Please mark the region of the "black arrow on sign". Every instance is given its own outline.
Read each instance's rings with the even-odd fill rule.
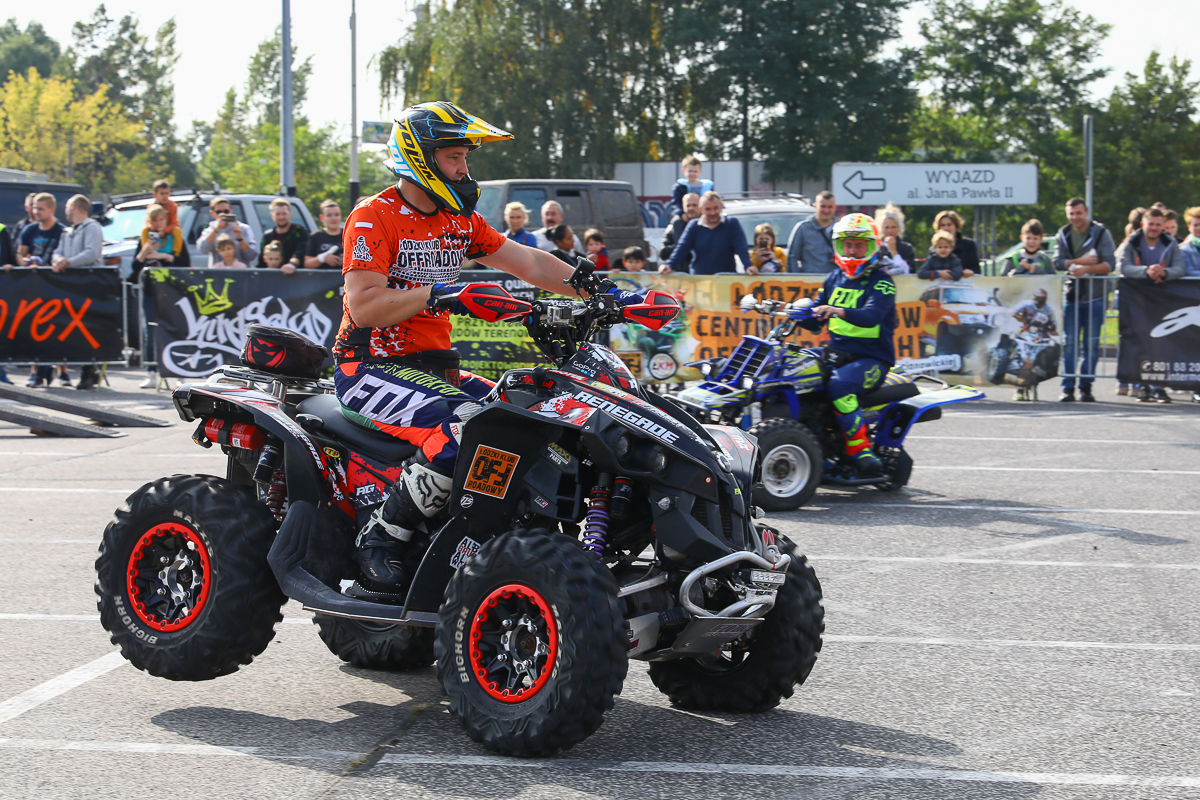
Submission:
[[[886,180],[883,178],[864,178],[863,171],[857,171],[844,182],[843,186],[855,199],[860,200],[866,192],[881,192],[886,190]]]

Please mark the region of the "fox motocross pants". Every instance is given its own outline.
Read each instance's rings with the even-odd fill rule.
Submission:
[[[846,439],[847,455],[856,456],[872,446],[858,400],[858,396],[869,392],[881,385],[889,370],[888,365],[878,359],[860,358],[855,360],[841,363],[833,368],[827,384],[827,391],[835,410],[835,417]]]
[[[335,372],[336,393],[347,415],[360,424],[378,429],[419,447],[430,470],[451,477],[458,454],[463,422],[481,409],[479,402],[493,387],[494,383],[466,371],[459,371],[460,385],[455,386],[427,372],[395,363],[348,362],[337,365]]]

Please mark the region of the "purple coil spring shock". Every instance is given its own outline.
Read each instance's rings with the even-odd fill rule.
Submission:
[[[606,473],[600,475],[599,484],[592,489],[589,496],[589,505],[583,532],[582,544],[584,548],[600,559],[604,550],[609,519],[609,506],[612,495],[611,484],[612,476]]]

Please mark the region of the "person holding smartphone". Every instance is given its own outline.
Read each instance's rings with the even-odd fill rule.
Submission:
[[[754,234],[754,246],[750,253],[751,264],[758,269],[760,273],[777,273],[785,271],[783,266],[786,262],[786,253],[776,245],[776,235],[772,226],[768,223],[762,223],[755,227]]]
[[[201,254],[209,256],[208,267],[221,266],[224,262],[216,250],[216,241],[222,236],[228,236],[233,240],[236,250],[235,260],[248,264],[253,263],[259,252],[250,226],[238,220],[232,209],[232,205],[228,199],[223,197],[214,197],[209,202],[212,221],[202,232],[198,241],[198,249]]]

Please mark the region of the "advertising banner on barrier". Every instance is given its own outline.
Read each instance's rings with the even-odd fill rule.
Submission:
[[[1059,328],[1062,318],[1061,279],[1054,277],[978,278],[954,282],[921,280],[912,275],[896,277],[898,323],[894,339],[898,365],[907,372],[950,373],[960,382],[1031,385],[1057,375],[1060,348]],[[773,325],[765,316],[740,311],[738,301],[744,294],[790,302],[817,295],[823,282],[802,275],[755,277],[740,275],[700,276],[670,274],[614,273],[611,277],[622,287],[638,291],[658,289],[674,294],[682,303],[684,312],[661,331],[653,332],[637,326],[616,326],[611,333],[611,346],[637,376],[659,382],[699,379],[698,372],[682,367],[685,362],[728,355],[744,335],[765,337]],[[825,344],[827,335],[798,330],[789,341],[803,348]]]
[[[1200,391],[1200,280],[1181,279],[1160,285],[1144,280],[1120,280],[1119,324],[1120,340],[1117,377],[1120,381],[1196,391]]]
[[[901,275],[896,281],[899,324],[894,337],[898,362],[906,371],[951,374],[959,381],[1029,385],[1057,374],[1061,317],[1061,280],[1055,277],[981,278],[956,282],[926,281]],[[162,269],[150,273],[157,309],[156,349],[163,374],[186,378],[203,378],[219,365],[237,361],[247,325],[256,322],[286,327],[331,347],[341,318],[342,277],[334,271],[302,271],[290,276],[274,271]],[[822,282],[798,275],[761,278],[742,275],[701,276],[648,273],[613,273],[617,285],[638,291],[661,289],[680,298],[684,313],[659,332],[632,325],[614,327],[610,345],[640,378],[654,383],[698,379],[699,373],[681,366],[686,362],[728,354],[744,335],[766,336],[772,325],[765,316],[742,313],[737,304],[745,294],[788,301],[817,296]],[[452,337],[464,369],[494,380],[508,369],[545,363],[521,325],[455,316]],[[460,282],[495,281],[516,297],[529,300],[549,294],[499,271],[463,271]],[[790,341],[799,346],[822,345],[827,337],[800,330]]]
[[[36,269],[14,268],[0,274],[0,362],[70,364],[122,360],[124,343],[120,280],[116,268],[72,269],[57,273],[45,267]]]
[[[332,349],[342,317],[342,274],[332,270],[303,270],[290,275],[271,270],[154,269],[149,273],[149,285],[154,293],[157,323],[153,339],[161,374],[188,379],[206,378],[219,365],[237,363],[248,324],[259,323],[288,328]],[[463,359],[462,368],[493,379],[513,367],[536,365],[544,361],[520,325],[509,323],[488,323],[469,317],[455,316],[452,338]],[[497,282],[513,295],[528,300],[548,294],[520,280],[493,270],[463,271],[460,282],[481,281]]]
[[[341,317],[342,275],[334,270],[299,271],[289,276],[276,270],[176,269],[151,269],[146,284],[154,296],[157,326],[153,335],[159,371],[163,375],[191,379],[205,378],[223,364],[238,363],[247,325],[258,323],[287,328],[331,348]]]

